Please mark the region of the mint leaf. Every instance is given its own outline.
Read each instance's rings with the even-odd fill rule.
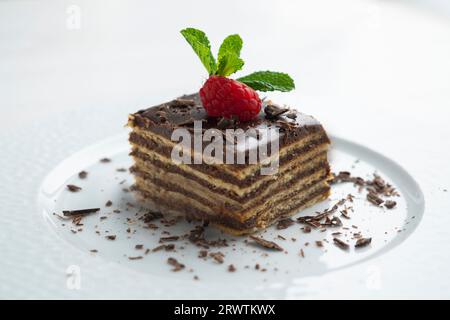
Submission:
[[[219,49],[218,58],[219,62],[223,56],[225,56],[230,53],[236,54],[238,57],[240,54],[240,50],[241,52],[243,42],[241,38],[238,34],[233,34],[235,35],[231,35],[224,39]]]
[[[266,71],[259,71],[243,77],[235,79],[247,85],[256,90],[261,91],[280,91],[285,92],[293,90],[295,86],[293,79],[287,74],[278,72]]]
[[[198,56],[210,75],[214,74],[216,72],[217,68],[216,62],[211,52],[210,43],[206,35],[203,31],[193,28],[187,28],[180,31],[183,36],[191,46],[195,52]]]
[[[227,55],[222,57],[219,61],[218,68],[216,74],[216,75],[223,76],[228,76],[236,72],[242,68],[244,64],[244,61],[238,56],[234,54],[229,54]]]
[[[216,74],[222,76],[228,76],[234,73],[242,68],[245,62],[240,58],[240,50],[241,52],[243,42],[240,36],[236,34],[226,37],[220,47],[218,55],[218,68]]]

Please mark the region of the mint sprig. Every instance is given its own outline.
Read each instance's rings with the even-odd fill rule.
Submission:
[[[239,35],[236,34],[226,37],[219,48],[217,63],[211,51],[210,43],[206,35],[203,31],[193,28],[181,29],[181,33],[196,53],[207,70],[209,75],[223,76],[226,77],[242,69],[244,62],[240,57],[240,53],[242,48],[243,42]],[[295,86],[293,79],[286,73],[267,71],[261,71],[236,79],[236,80],[247,85],[255,90],[262,91],[280,91],[285,92],[293,90]]]
[[[203,31],[197,29],[191,28],[187,28],[180,31],[181,33],[193,49],[198,56],[210,75],[214,75],[217,69],[217,65],[215,60],[211,52],[210,43],[206,35]]]
[[[236,79],[236,80],[245,84],[256,90],[265,92],[270,91],[280,91],[285,92],[293,90],[295,86],[293,79],[289,75],[285,73],[268,71],[259,71],[243,77]]]
[[[228,76],[243,68],[244,62],[240,57],[240,50],[241,52],[243,42],[239,35],[235,34],[236,35],[231,35],[226,38],[221,45],[218,54],[218,68],[216,74],[223,76]]]

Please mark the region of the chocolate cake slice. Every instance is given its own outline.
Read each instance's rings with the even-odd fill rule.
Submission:
[[[330,141],[321,124],[313,118],[293,110],[285,109],[266,101],[257,117],[250,121],[240,123],[231,119],[208,117],[200,101],[198,94],[184,96],[169,102],[140,111],[129,116],[128,126],[132,129],[129,138],[132,148],[131,154],[134,160],[131,170],[135,178],[134,191],[140,200],[165,214],[183,215],[188,219],[205,220],[227,232],[237,235],[248,234],[265,228],[281,219],[292,215],[327,198],[329,194],[330,169],[327,159],[327,152]],[[256,132],[256,135],[246,135],[245,139],[231,139],[236,158],[245,159],[244,163],[237,164],[215,163],[208,162],[204,153],[198,152],[195,144],[196,124],[201,123],[201,133],[213,129],[224,137],[223,144],[230,143],[228,129]],[[179,141],[173,141],[173,132],[178,129],[184,129],[192,137],[190,163],[173,161],[173,151]],[[266,159],[272,161],[277,158],[278,167],[269,174],[263,173],[262,168],[268,167],[268,163],[250,162],[252,150],[267,148]],[[257,133],[269,129],[276,129],[277,134],[268,139],[262,138]],[[203,151],[212,141],[201,141],[201,146]],[[224,148],[223,160],[231,153],[230,149]],[[278,140],[278,152],[274,149],[273,138]]]

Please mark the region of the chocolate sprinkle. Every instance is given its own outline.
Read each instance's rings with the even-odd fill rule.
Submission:
[[[285,229],[289,227],[295,223],[292,219],[288,218],[286,219],[280,220],[277,225],[276,228],[279,230]]]
[[[304,258],[305,256],[303,249],[300,249],[300,256]]]
[[[345,242],[337,238],[333,238],[333,240],[335,244],[335,245],[344,250],[347,250],[349,247],[349,245]]]
[[[276,118],[285,113],[290,110],[286,108],[282,108],[277,105],[273,104],[268,104],[264,109],[265,115],[266,113],[266,118],[271,119],[272,119]]]
[[[283,251],[284,249],[280,246],[274,242],[265,240],[265,239],[258,237],[254,236],[250,236],[250,238],[256,242],[259,245],[265,248],[279,251]]]
[[[359,239],[358,239],[355,245],[355,248],[361,248],[366,246],[370,244],[372,239],[373,238],[361,238]]]
[[[163,216],[161,213],[153,211],[149,211],[139,218],[141,220],[145,223],[147,224],[157,219],[159,219],[163,217]]]
[[[201,258],[206,258],[208,254],[208,251],[206,250],[200,250],[198,254],[198,257]]]
[[[177,236],[170,236],[168,237],[162,237],[159,239],[159,243],[168,242],[180,240],[178,239],[181,237]]]
[[[373,192],[369,192],[367,195],[367,200],[373,204],[377,206],[380,206],[384,201],[374,193]]]
[[[211,252],[209,255],[217,262],[221,264],[224,262],[224,254],[221,252]]]
[[[80,171],[78,174],[78,177],[81,179],[85,179],[87,177],[88,173],[89,172],[87,172],[83,170],[84,171]]]
[[[82,188],[78,186],[72,184],[68,184],[70,185],[67,185],[67,189],[72,192],[77,192],[81,190],[82,190]]]
[[[167,261],[168,264],[174,267],[172,270],[174,272],[176,272],[181,270],[185,268],[185,265],[178,262],[175,258],[169,257]]]
[[[385,200],[384,206],[389,209],[391,209],[395,207],[397,203],[395,201],[391,200],[387,200],[386,202]]]
[[[152,252],[156,252],[164,249],[166,251],[173,251],[175,249],[175,245],[173,244],[168,244],[166,245],[162,245],[158,246],[153,249],[152,248]]]
[[[99,208],[89,208],[89,209],[71,210],[63,210],[62,212],[64,216],[70,216],[85,215],[97,212],[101,209]]]

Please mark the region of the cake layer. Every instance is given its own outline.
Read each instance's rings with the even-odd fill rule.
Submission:
[[[174,192],[157,190],[145,191],[141,190],[136,185],[134,188],[139,199],[144,203],[165,213],[185,216],[190,219],[199,220],[206,220],[230,233],[238,235],[251,233],[265,228],[274,223],[278,220],[294,214],[300,210],[313,205],[325,199],[329,196],[329,184],[322,182],[308,192],[290,197],[273,204],[272,207],[260,211],[258,216],[256,211],[250,218],[244,221],[240,221],[234,217],[223,214],[216,214],[212,215],[208,212],[203,210],[194,203],[193,204],[190,198],[183,197]]]
[[[210,197],[215,197],[217,202],[224,206],[227,203],[238,208],[247,205],[252,205],[261,196],[280,191],[280,187],[291,185],[294,183],[302,183],[304,179],[318,172],[324,173],[327,177],[329,171],[325,152],[310,160],[288,168],[276,176],[267,176],[267,178],[259,180],[249,187],[239,190],[242,191],[239,195],[222,183],[209,179],[200,179],[194,175],[188,174],[184,171],[178,168],[178,171],[161,165],[159,162],[149,161],[144,161],[139,158],[135,158],[135,165],[130,169],[135,175],[144,179],[166,181],[171,184],[180,186],[181,188],[188,189],[192,192],[198,193]]]
[[[206,172],[198,170],[200,165],[174,164],[171,160],[159,154],[140,147],[135,148],[131,153],[136,163],[137,162],[143,167],[147,162],[168,172],[175,173],[184,175],[190,179],[197,181],[209,188],[229,190],[238,196],[242,196],[251,190],[255,186],[270,180],[275,180],[282,176],[285,172],[289,172],[297,167],[311,162],[318,158],[322,160],[326,161],[326,146],[321,146],[316,149],[299,156],[294,160],[279,167],[278,172],[271,175],[257,175],[249,177],[244,180],[236,181],[224,180],[220,174],[211,175],[210,172]]]
[[[306,136],[288,145],[282,146],[277,154],[279,158],[279,165],[283,165],[296,157],[309,152],[320,146],[325,147],[329,145],[329,140],[324,132],[317,132]],[[225,155],[223,158],[223,164],[208,164],[204,160],[202,164],[198,164],[198,170],[209,173],[213,175],[218,173],[226,179],[232,179],[236,182],[245,179],[250,176],[258,174],[261,167],[261,163],[253,164],[248,164],[248,158],[246,164],[225,164]],[[172,141],[151,132],[143,130],[139,128],[134,128],[129,138],[132,145],[137,146],[154,151],[170,159],[173,151],[177,144]],[[195,151],[191,148],[191,163],[193,163]],[[196,156],[204,158],[200,153]]]
[[[236,235],[244,235],[254,233],[258,231],[263,230],[268,227],[272,225],[281,219],[289,217],[297,213],[302,210],[312,206],[325,200],[329,197],[329,187],[325,187],[312,195],[307,199],[302,200],[295,204],[293,204],[284,208],[281,206],[277,208],[267,215],[267,218],[262,217],[260,220],[256,221],[254,225],[249,225],[243,228],[239,225],[229,224],[224,224],[220,222],[211,222],[219,228],[228,233]],[[274,215],[274,211],[275,212],[280,215]]]
[[[273,190],[267,190],[260,195],[259,194],[249,203],[239,206],[228,206],[220,202],[214,197],[211,198],[195,192],[190,189],[184,188],[179,185],[157,179],[147,179],[136,176],[136,185],[140,190],[152,193],[160,193],[169,192],[172,196],[177,193],[177,199],[185,199],[189,200],[190,205],[194,206],[200,210],[206,212],[210,215],[227,215],[239,220],[244,221],[253,215],[255,211],[265,209],[274,202],[283,200],[288,197],[295,197],[299,195],[303,192],[308,192],[311,187],[320,183],[327,184],[326,179],[328,176],[328,170],[321,169],[318,171],[308,176],[301,180],[292,180],[287,183],[279,185]],[[278,192],[275,190],[282,190],[285,192]]]
[[[253,164],[207,164],[205,160],[203,163],[194,165],[195,169],[216,177],[236,184],[241,183],[245,180],[249,184],[248,178],[253,176],[255,180],[260,175],[261,163]],[[310,152],[318,148],[326,150],[329,142],[328,137],[320,133],[315,133],[280,149],[278,154],[279,158],[279,165],[282,166],[294,159]],[[130,133],[129,142],[135,147],[140,147],[142,151],[148,150],[153,151],[171,160],[171,155],[176,145],[174,142],[158,136],[149,134],[148,132],[134,131]],[[191,157],[193,159],[193,151]]]

